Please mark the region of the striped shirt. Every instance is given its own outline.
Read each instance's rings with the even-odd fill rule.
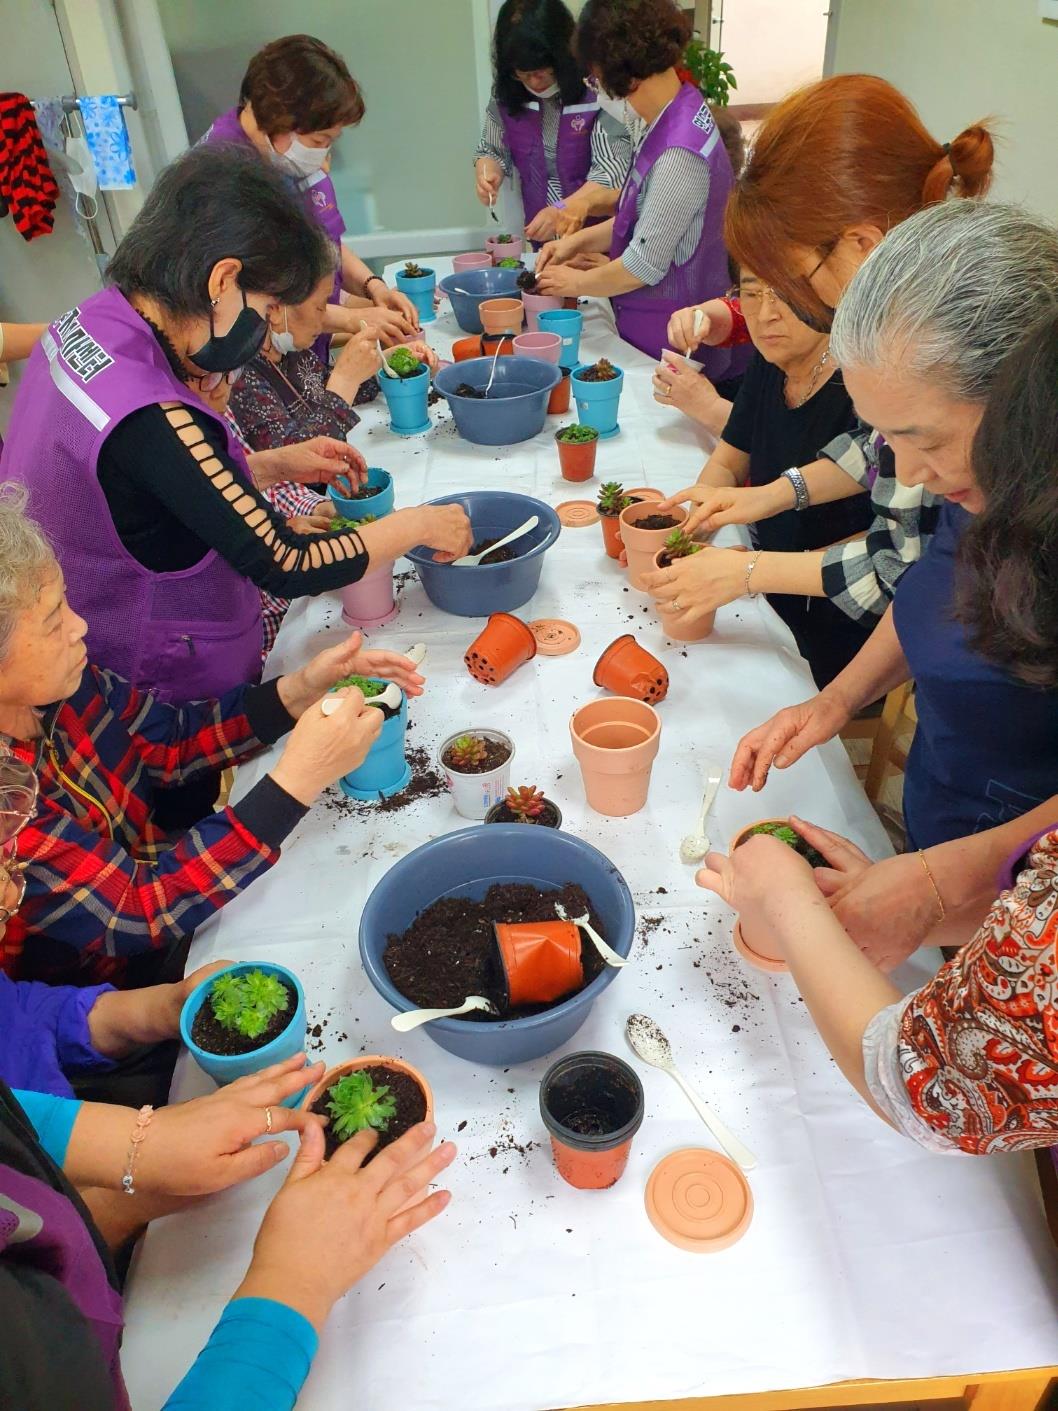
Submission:
[[[631,139],[626,127],[601,112],[591,130],[591,163],[584,181],[616,189],[622,186],[631,161]],[[557,168],[557,151],[561,97],[557,97],[539,100],[542,118],[542,139],[548,175],[547,204],[556,204],[563,199]],[[514,167],[495,98],[487,105],[482,135],[476,150],[475,160],[485,155],[499,162],[508,180],[513,176]]]
[[[936,528],[942,500],[918,487],[905,487],[896,479],[894,455],[880,434],[864,427],[860,432],[838,436],[819,453],[834,462],[870,494],[874,516],[865,538],[833,546],[824,552],[822,573],[825,595],[852,619],[880,618],[888,608],[902,574],[920,558]]]

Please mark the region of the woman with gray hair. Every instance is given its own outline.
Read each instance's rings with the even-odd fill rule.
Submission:
[[[804,824],[804,835],[832,862],[835,871],[816,874],[840,920],[872,959],[888,968],[913,951],[942,920],[954,931],[991,902],[998,867],[1058,816],[1058,715],[1047,572],[1056,551],[1052,459],[1043,472],[1048,488],[1027,510],[1024,498],[1041,473],[1017,447],[1032,445],[1055,415],[1053,396],[1027,404],[1018,436],[978,441],[977,465],[970,459],[987,401],[1021,396],[1003,369],[1031,326],[1058,310],[1058,231],[1014,207],[953,203],[918,213],[891,232],[854,277],[836,313],[831,339],[858,412],[886,436],[901,484],[924,487],[945,500],[938,532],[926,555],[903,576],[890,609],[851,665],[816,697],[781,712],[742,738],[732,765],[731,787],[762,789],[772,764],[785,770],[814,746],[834,737],[859,710],[906,680],[914,680],[919,723],[905,773],[904,807],[910,853],[876,864],[828,833]],[[1020,627],[987,622],[986,610]]]

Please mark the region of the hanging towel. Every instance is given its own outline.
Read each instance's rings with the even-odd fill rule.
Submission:
[[[131,147],[123,111],[113,94],[93,97],[80,96],[78,103],[83,120],[86,137],[96,170],[99,188],[103,190],[122,190],[134,187],[137,180],[132,161]]]
[[[62,132],[62,125],[65,116],[61,98],[33,99],[32,107],[45,149],[52,153],[61,154],[64,149],[64,140]]]
[[[54,222],[53,212],[59,194],[29,99],[22,93],[0,92],[0,206],[5,214],[10,211],[17,229],[27,241],[51,232]]]

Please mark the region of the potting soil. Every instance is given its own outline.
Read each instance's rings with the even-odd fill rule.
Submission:
[[[381,1063],[361,1070],[367,1074],[376,1088],[383,1085],[389,1088],[389,1094],[396,1103],[396,1112],[389,1122],[387,1129],[378,1133],[378,1142],[361,1164],[365,1166],[383,1149],[426,1118],[426,1101],[421,1087],[410,1075]],[[343,1143],[339,1141],[329,1126],[325,1130],[325,1154],[329,1160]],[[329,1119],[331,1115],[328,1105],[329,1092],[327,1088],[312,1105],[312,1111]]]
[[[635,522],[633,528],[647,530],[659,530],[677,527],[679,521],[673,517],[661,514],[653,514]]]
[[[519,550],[517,546],[512,544],[488,554],[481,560],[481,564],[489,564],[505,562],[515,559],[519,556]],[[473,554],[482,553],[493,544],[499,542],[501,535],[490,539],[484,539],[475,543],[469,552]]]
[[[201,1005],[191,1027],[191,1038],[205,1052],[223,1056],[235,1056],[255,1051],[269,1043],[285,1030],[294,1016],[297,1006],[297,997],[291,986],[281,980],[289,998],[287,1008],[275,1015],[263,1033],[255,1038],[249,1038],[235,1030],[230,1029],[220,1024],[216,1018],[209,998]]]

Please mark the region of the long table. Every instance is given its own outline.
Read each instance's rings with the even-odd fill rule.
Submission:
[[[575,1192],[557,1177],[537,1109],[538,1082],[551,1057],[505,1071],[477,1069],[439,1049],[424,1030],[398,1037],[359,963],[356,929],[366,896],[394,861],[424,841],[465,825],[444,795],[390,813],[344,807],[331,790],[293,833],[276,868],[195,935],[189,967],[217,958],[280,960],[298,972],[309,1000],[312,1055],[333,1062],[360,1052],[398,1053],[425,1070],[435,1091],[439,1128],[461,1151],[446,1179],[454,1198],[446,1215],[397,1248],[334,1309],[299,1406],[305,1411],[536,1411],[548,1407],[783,1391],[860,1378],[957,1377],[1058,1363],[1058,1277],[1029,1159],[930,1156],[881,1124],[851,1092],[821,1043],[790,978],[752,972],[730,948],[731,911],[697,888],[676,850],[696,815],[705,763],[726,764],[743,730],[813,690],[787,630],[761,597],[725,607],[708,642],[689,646],[666,641],[648,599],[630,589],[594,526],[565,530],[547,557],[539,592],[519,615],[572,619],[583,637],[575,654],[534,660],[497,689],[474,683],[461,660],[482,622],[439,614],[413,579],[403,581],[400,614],[371,644],[429,643],[427,695],[412,702],[409,744],[433,752],[453,728],[502,726],[516,741],[513,782],[537,784],[562,806],[565,828],[602,849],[626,875],[638,909],[633,962],[605,992],[569,1048],[600,1048],[626,1056],[623,1019],[640,1009],[663,1024],[682,1069],[760,1158],[750,1178],[756,1210],[747,1236],[721,1255],[690,1255],[663,1242],[647,1220],[642,1196],[649,1171],[666,1152],[711,1139],[671,1079],[640,1064],[648,1111],[625,1176],[610,1192]],[[459,440],[443,404],[428,435],[404,441],[388,432],[383,407],[365,408],[358,443],[369,460],[394,472],[399,505],[458,490],[502,486],[554,503],[593,494],[601,478],[675,489],[694,480],[705,452],[689,422],[651,400],[650,360],[618,341],[607,304],[586,305],[583,350],[625,367],[620,437],[600,445],[597,481],[581,488],[559,479],[553,417],[538,438],[511,448],[476,447]],[[157,1409],[199,1350],[246,1265],[254,1233],[282,1171],[151,1226],[133,1268],[124,1363],[136,1411]],[[590,671],[605,644],[628,630],[666,662],[672,681],[648,805],[631,819],[606,819],[587,809],[566,728],[572,708],[598,695]],[[717,846],[755,818],[795,811],[851,837],[880,858],[889,846],[838,741],[772,777],[761,797],[721,791],[708,828]],[[268,675],[292,668],[341,631],[337,597],[330,594],[292,606],[268,665]],[[175,1074],[174,1100],[208,1091],[210,1082],[183,1056]],[[428,331],[442,356],[459,331],[449,310]],[[240,770],[236,790],[246,790],[271,764],[272,751]],[[909,989],[928,974],[937,956],[922,956],[899,976]]]

